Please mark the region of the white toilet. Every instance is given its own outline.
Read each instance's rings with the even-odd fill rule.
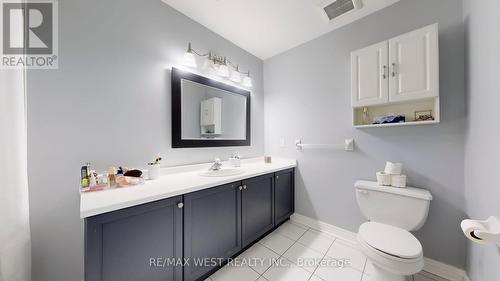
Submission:
[[[357,239],[362,251],[374,265],[374,272],[369,280],[378,281],[401,281],[406,280],[406,276],[420,272],[424,265],[423,252],[421,244],[409,231],[415,231],[422,227],[427,218],[430,203],[432,196],[428,190],[408,187],[402,188],[379,186],[376,182],[366,181],[357,181],[355,184],[357,201],[363,216],[370,221],[365,223],[360,226]]]

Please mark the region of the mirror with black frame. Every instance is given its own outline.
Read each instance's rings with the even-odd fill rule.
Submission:
[[[175,68],[172,68],[172,148],[201,147],[244,146],[250,146],[250,92],[246,90],[236,87],[202,76]]]

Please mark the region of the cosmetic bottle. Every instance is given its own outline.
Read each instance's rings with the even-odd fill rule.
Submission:
[[[118,167],[120,168],[117,171],[116,177],[115,181],[118,186],[122,187],[127,185],[126,181],[124,177],[124,171],[122,167]]]
[[[109,167],[108,170],[108,181],[110,186],[112,187],[116,186],[116,177],[117,171],[115,167]]]
[[[95,171],[92,170],[90,173],[90,176],[89,183],[91,187],[94,186],[98,185],[97,184],[97,179]]]
[[[88,187],[89,185],[88,172],[87,168],[89,167],[86,165],[85,165],[81,167],[81,187],[84,188]]]

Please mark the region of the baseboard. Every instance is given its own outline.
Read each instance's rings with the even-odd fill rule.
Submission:
[[[314,229],[320,230],[331,234],[334,236],[354,244],[356,243],[356,233],[306,216],[301,215],[296,213],[291,216],[291,220],[298,223],[308,226]],[[425,262],[424,271],[451,281],[471,281],[464,270],[429,258],[425,258]]]
[[[433,274],[448,280],[455,281],[470,281],[465,270],[449,265],[445,263],[441,262],[428,258],[424,258],[425,262],[424,271],[426,271]]]
[[[310,227],[314,229],[320,230],[331,234],[344,240],[346,240],[352,243],[355,243],[357,234],[353,232],[333,225],[317,220],[313,219],[309,217],[294,213],[290,219],[296,222]]]

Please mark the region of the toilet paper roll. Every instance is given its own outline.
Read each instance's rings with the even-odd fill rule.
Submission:
[[[391,175],[391,185],[395,187],[403,188],[406,187],[407,177],[406,175]]]
[[[466,219],[461,222],[461,226],[462,230],[467,238],[475,242],[482,244],[487,244],[488,242],[478,237],[474,232],[477,231],[488,232],[488,229],[481,222],[476,220]]]
[[[376,176],[378,185],[389,186],[391,185],[391,175],[386,173],[382,171],[378,172],[377,171]]]
[[[402,172],[402,163],[395,163],[387,161],[386,164],[384,172],[387,174],[396,175],[400,175]]]

